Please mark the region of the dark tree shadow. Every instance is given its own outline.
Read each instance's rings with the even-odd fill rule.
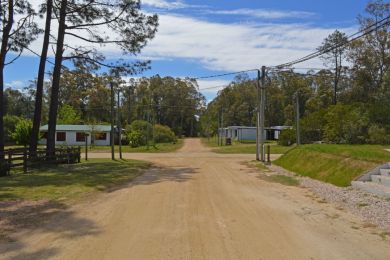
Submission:
[[[12,259],[45,259],[58,253],[58,249],[54,248],[49,248],[40,250],[33,252],[26,253],[23,251],[29,249],[12,234],[21,230],[25,231],[57,233],[66,238],[72,238],[99,234],[100,230],[94,222],[88,219],[79,217],[64,204],[59,202],[47,201],[15,201],[13,202],[0,202],[0,228],[2,236],[0,238],[0,255],[8,253],[13,254]]]
[[[8,254],[12,255],[12,259],[44,259],[54,256],[59,253],[59,248],[50,248],[29,252],[29,248],[20,241],[17,240],[12,234],[20,230],[33,232],[54,233],[59,234],[65,238],[74,238],[99,234],[101,230],[92,220],[80,217],[65,204],[58,201],[34,201],[19,200],[15,201],[0,202],[0,259],[2,254]],[[171,167],[157,167],[155,166],[145,171],[143,175],[139,176],[132,181],[126,181],[120,185],[106,186],[103,192],[113,192],[117,190],[136,185],[151,185],[166,182],[171,182],[182,183],[191,180],[198,171],[197,168],[175,166]],[[18,199],[10,193],[2,193],[3,199]],[[62,186],[75,181],[73,178],[63,180],[57,186]],[[43,182],[55,184],[55,176],[45,176],[49,179]],[[94,180],[83,179],[83,185],[95,185]],[[106,170],[101,169],[99,173],[101,178],[105,179]],[[111,166],[107,171],[117,170]],[[41,180],[36,183],[41,186]],[[45,178],[42,176],[35,176],[39,178]],[[22,183],[22,185],[28,185],[28,183]],[[124,170],[119,167],[118,170]],[[99,182],[103,181],[100,178]]]

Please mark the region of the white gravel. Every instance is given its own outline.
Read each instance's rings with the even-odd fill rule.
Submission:
[[[339,187],[306,177],[300,177],[280,167],[272,165],[270,169],[284,175],[293,175],[300,180],[300,185],[310,190],[318,196],[328,202],[336,205],[347,210],[367,222],[373,224],[386,231],[390,231],[390,200],[385,198],[379,197],[373,194],[349,187]]]

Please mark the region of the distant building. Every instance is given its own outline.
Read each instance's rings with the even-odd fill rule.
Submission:
[[[92,144],[99,146],[103,146],[110,145],[110,141],[111,127],[110,125],[57,125],[56,128],[55,145],[66,145],[73,146],[84,145],[87,137],[88,146]],[[47,138],[48,125],[45,125],[40,128],[42,134],[42,138],[39,143],[42,144],[46,144]]]
[[[238,126],[227,126],[229,127],[219,129],[219,135],[223,137],[232,138],[233,140],[242,141],[255,141],[256,139],[256,127]],[[264,131],[265,140],[278,140],[281,132],[287,129],[291,129],[293,127],[289,126],[274,126],[270,127],[266,127]]]

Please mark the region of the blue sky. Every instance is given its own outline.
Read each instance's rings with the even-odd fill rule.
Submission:
[[[358,26],[356,16],[364,13],[367,0],[284,0],[262,1],[247,0],[233,1],[220,0],[198,1],[143,0],[143,9],[149,13],[158,13],[160,17],[160,24],[159,31],[156,36],[142,52],[139,58],[152,60],[152,69],[136,77],[156,75],[182,77],[188,76],[193,77],[257,68],[263,65],[275,65],[295,59],[313,51],[322,41],[325,37],[336,29],[343,31],[348,34],[357,30]],[[25,53],[18,61],[6,68],[5,75],[6,86],[14,88],[21,88],[27,85],[29,81],[36,77],[38,66],[38,59],[29,53]],[[200,89],[228,84],[232,77],[224,77],[210,80],[199,81]],[[109,59],[114,60],[122,55],[111,45],[99,48]],[[307,67],[322,67],[322,60],[314,60],[301,65]],[[203,91],[209,101],[214,97],[218,89]],[[40,53],[40,40],[31,45],[34,50]],[[30,0],[34,3],[39,0]]]

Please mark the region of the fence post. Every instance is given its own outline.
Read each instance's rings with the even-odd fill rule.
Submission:
[[[81,146],[79,146],[78,149],[78,157],[77,155],[78,163],[82,162],[81,161]]]
[[[270,150],[271,148],[269,144],[267,147],[267,162],[270,166],[271,165],[270,152]]]
[[[67,164],[70,164],[70,149],[71,148],[67,147]]]
[[[24,173],[27,173],[27,149],[24,149],[23,152],[23,169]]]
[[[12,161],[12,150],[9,150],[8,153],[8,162],[11,167]]]

